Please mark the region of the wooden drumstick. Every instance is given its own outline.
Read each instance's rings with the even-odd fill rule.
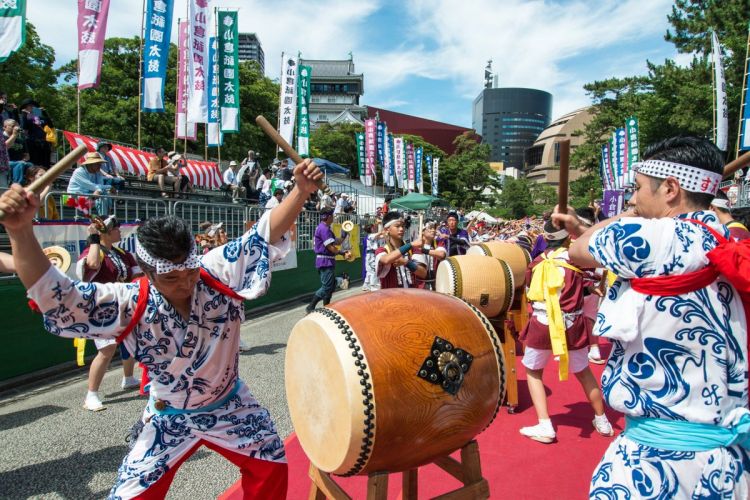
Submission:
[[[724,178],[730,177],[734,172],[747,165],[750,164],[750,151],[748,151],[731,162],[725,165],[723,175]]]
[[[559,213],[567,213],[569,186],[569,168],[570,146],[570,140],[567,139],[559,142],[560,169],[559,176],[558,199]]]
[[[285,154],[297,164],[303,162],[303,159],[293,148],[261,114],[256,117],[256,122],[266,134],[276,145],[280,147]],[[322,179],[321,179],[316,182],[320,190],[329,195],[333,192]]]
[[[65,156],[53,166],[41,177],[30,184],[26,189],[38,195],[47,187],[53,183],[57,178],[69,168],[88,151],[86,146],[80,145]],[[0,209],[0,222],[5,218],[5,213]]]

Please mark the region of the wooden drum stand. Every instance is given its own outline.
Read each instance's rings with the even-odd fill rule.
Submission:
[[[513,414],[518,404],[518,388],[516,366],[516,342],[518,335],[526,326],[529,316],[525,292],[517,289],[515,298],[510,310],[497,317],[489,319],[500,339],[503,351],[506,373],[506,398],[507,412]]]
[[[461,462],[449,456],[441,457],[431,462],[439,467],[463,483],[462,487],[434,498],[434,500],[469,500],[489,498],[489,486],[487,480],[482,477],[478,445],[476,441],[472,440],[460,449],[461,457]],[[309,500],[323,500],[327,498],[334,500],[352,500],[350,496],[334,481],[330,474],[321,471],[311,464],[309,472],[312,483],[309,495]],[[386,500],[388,492],[389,472],[377,472],[368,475],[367,500]],[[418,468],[402,472],[402,492],[400,498],[404,500],[418,500]]]

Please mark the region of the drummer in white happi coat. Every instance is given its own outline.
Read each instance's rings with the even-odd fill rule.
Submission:
[[[723,153],[705,139],[684,137],[665,140],[645,151],[645,161],[636,164],[635,190],[628,212],[587,229],[572,245],[569,253],[575,265],[590,267],[602,266],[619,276],[599,310],[594,333],[612,341],[612,351],[601,382],[607,404],[626,415],[626,430],[611,444],[594,473],[590,488],[590,498],[665,498],[676,499],[717,498],[748,499],[750,470],[747,448],[750,444],[750,413],[748,409],[747,318],[740,295],[732,283],[739,283],[735,275],[717,273],[705,255],[730,234],[708,208],[722,179]],[[574,216],[555,214],[555,218],[576,234],[582,232]]]
[[[247,386],[238,378],[238,353],[240,326],[244,316],[242,299],[255,299],[269,288],[272,262],[291,250],[288,231],[322,174],[309,159],[295,168],[296,189],[278,207],[264,215],[255,227],[236,240],[199,257],[188,223],[170,216],[147,220],[139,229],[136,256],[149,280],[146,310],[122,342],[135,358],[146,366],[151,382],[149,403],[142,416],[143,429],[120,467],[110,498],[164,498],[177,467],[203,444],[217,451],[241,468],[244,498],[286,498],[287,474],[284,449],[268,411],[255,400]],[[10,237],[17,273],[44,315],[44,325],[54,335],[95,339],[116,338],[130,324],[136,310],[141,283],[104,284],[73,281],[50,265],[33,234],[32,222],[39,204],[38,197],[15,185],[0,197],[0,207],[7,215],[3,222]]]

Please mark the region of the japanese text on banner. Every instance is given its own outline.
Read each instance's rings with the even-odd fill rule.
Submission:
[[[79,66],[78,85],[79,89],[93,88],[99,85],[102,58],[110,0],[78,0],[78,46]]]
[[[173,4],[174,0],[148,0],[147,7],[144,34],[144,41],[142,59],[143,69],[142,67],[143,81],[142,90],[143,94],[142,105],[142,112],[164,112],[164,89],[166,78],[171,35]]]
[[[209,26],[210,0],[189,0],[189,32],[188,49],[189,53],[188,62],[188,101],[187,116],[189,121],[195,123],[207,123],[208,115],[207,68],[208,64]]]
[[[298,62],[296,56],[282,54],[282,69],[280,81],[279,122],[279,133],[289,144],[293,144],[293,140],[297,102],[297,90]]]
[[[239,108],[240,104],[239,81],[238,40],[237,11],[218,11],[218,58],[219,94],[218,98],[220,110],[221,131],[225,133],[239,133],[240,119]]]
[[[311,85],[312,67],[301,65],[299,69],[298,100],[298,126],[297,135],[298,153],[303,157],[309,156],[309,139],[310,133],[309,112]]]

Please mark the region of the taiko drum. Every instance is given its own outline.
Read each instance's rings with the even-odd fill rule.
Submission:
[[[428,463],[465,445],[492,422],[502,401],[505,385],[503,357],[499,339],[485,316],[469,304],[455,297],[414,289],[390,289],[344,299],[309,314],[294,326],[288,342],[285,365],[287,395],[292,422],[301,446],[312,463],[323,472],[345,475],[403,471]]]
[[[524,286],[525,282],[525,274],[528,266],[531,261],[530,254],[523,248],[517,244],[501,241],[493,241],[489,242],[474,244],[467,250],[467,255],[482,255],[489,256],[503,260],[509,265],[512,271],[516,288],[520,288]]]
[[[494,318],[505,312],[511,307],[514,297],[514,279],[510,266],[505,262],[496,258],[482,255],[464,255],[447,258],[439,264],[436,274],[436,291],[463,299],[479,309],[487,317]]]

